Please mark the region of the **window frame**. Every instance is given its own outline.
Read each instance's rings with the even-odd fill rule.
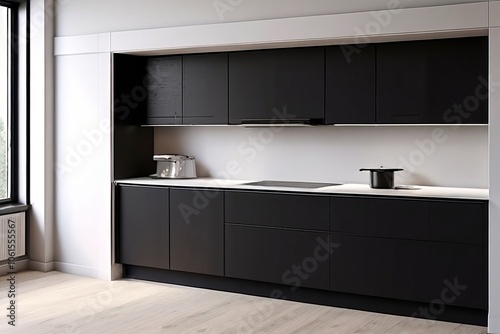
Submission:
[[[18,179],[18,161],[19,148],[18,144],[19,132],[18,120],[19,114],[19,29],[19,5],[22,1],[4,1],[0,0],[0,6],[9,8],[10,10],[10,62],[10,112],[9,116],[10,120],[10,124],[8,124],[8,141],[10,145],[8,161],[9,161],[8,171],[10,180],[9,196],[0,200],[0,205],[17,203],[18,199],[18,188],[19,184]]]

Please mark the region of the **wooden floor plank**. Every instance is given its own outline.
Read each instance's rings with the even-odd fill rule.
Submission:
[[[128,279],[110,282],[56,272],[43,273],[31,271],[16,274],[17,288],[17,327],[8,326],[5,314],[1,316],[0,333],[46,334],[61,333],[67,334],[86,333],[159,333],[190,334],[194,333],[213,334],[304,334],[308,333],[315,334],[416,334],[423,333],[436,334],[486,334],[485,327],[464,325],[336,308],[239,294]],[[2,277],[0,303],[2,307],[8,303],[6,277]]]

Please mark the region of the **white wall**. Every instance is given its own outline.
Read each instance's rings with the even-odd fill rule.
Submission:
[[[387,9],[388,4],[400,4],[401,8],[423,7],[441,5],[478,2],[485,2],[481,0],[377,0],[363,1],[339,0],[195,0],[59,0],[56,10],[56,36],[66,36],[128,30],[194,25],[225,22],[232,22],[328,14],[356,12]]]
[[[226,177],[229,170],[232,179],[257,179],[300,180],[351,183],[368,183],[369,177],[367,173],[359,172],[359,168],[384,166],[405,168],[405,172],[396,173],[396,182],[400,184],[416,184],[421,185],[488,188],[488,132],[486,126],[476,126],[454,127],[450,126],[396,127],[341,127],[331,126],[288,128],[246,128],[231,126],[227,127],[163,127],[155,129],[155,153],[181,153],[195,156],[198,170],[199,176]],[[239,167],[235,173],[226,165],[231,161],[236,161]],[[443,135],[433,138],[433,132],[441,130]]]

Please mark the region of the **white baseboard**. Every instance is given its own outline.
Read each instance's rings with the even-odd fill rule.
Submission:
[[[55,270],[65,273],[81,276],[89,277],[104,280],[111,280],[111,276],[109,270],[104,270],[100,268],[85,266],[67,263],[61,262],[55,262]]]
[[[19,272],[24,271],[28,269],[28,259],[23,259],[25,260],[20,260],[16,261],[15,266],[15,272]],[[9,272],[13,271],[9,268],[8,264],[3,264],[5,265],[0,265],[0,276],[4,276],[8,274],[8,272]]]
[[[48,272],[54,270],[54,262],[42,262],[31,260],[29,260],[28,265],[28,269],[43,272]]]

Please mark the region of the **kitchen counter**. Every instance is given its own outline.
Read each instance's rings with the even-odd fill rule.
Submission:
[[[443,187],[429,186],[415,186],[415,189],[373,189],[365,184],[346,184],[316,188],[277,187],[245,185],[253,180],[229,180],[209,178],[181,179],[152,179],[148,177],[125,179],[114,181],[118,184],[176,187],[191,187],[214,188],[233,190],[279,191],[324,194],[372,195],[377,196],[427,197],[432,198],[464,199],[483,200],[488,200],[489,196],[489,189],[471,188]]]

